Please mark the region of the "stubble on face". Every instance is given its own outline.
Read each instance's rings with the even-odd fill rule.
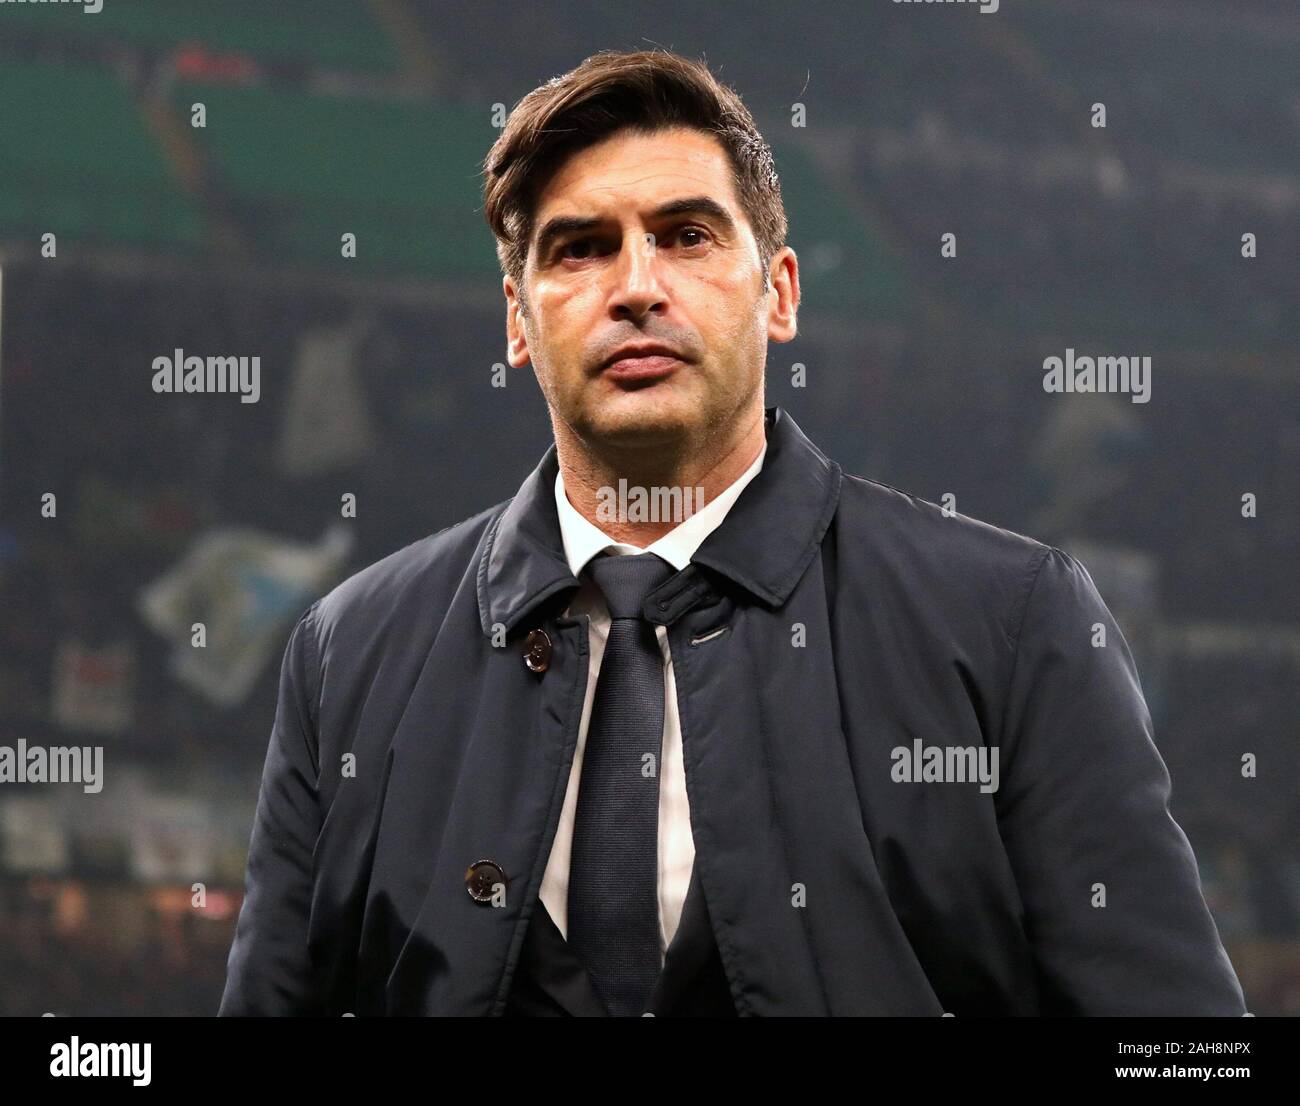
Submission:
[[[761,430],[766,349],[766,282],[754,238],[737,200],[728,157],[716,140],[697,131],[677,130],[643,134],[622,131],[564,164],[538,198],[536,225],[542,229],[554,214],[593,220],[591,236],[562,240],[560,260],[550,248],[530,255],[528,309],[522,319],[530,359],[547,402],[563,462],[577,474],[599,480],[617,476],[648,482],[697,481],[715,468]],[[684,363],[665,378],[641,382],[614,378],[599,366],[621,345],[658,342],[677,352]],[[655,219],[654,211],[667,202],[695,196],[714,197],[729,217],[686,212],[670,220]],[[657,235],[653,260],[637,263],[628,256],[646,232]],[[701,227],[677,238],[682,227]]]

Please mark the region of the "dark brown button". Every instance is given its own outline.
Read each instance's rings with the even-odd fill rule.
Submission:
[[[495,885],[507,883],[504,871],[493,860],[480,860],[471,865],[467,870],[465,880],[469,894],[478,902],[490,902],[493,896]]]
[[[549,666],[552,649],[552,645],[549,637],[541,628],[530,631],[525,642],[524,659],[526,666],[535,673],[544,673]]]

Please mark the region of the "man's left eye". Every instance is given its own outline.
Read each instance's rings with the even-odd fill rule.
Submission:
[[[688,247],[701,244],[707,241],[707,235],[705,231],[700,228],[688,227],[678,231],[677,238],[681,244]]]

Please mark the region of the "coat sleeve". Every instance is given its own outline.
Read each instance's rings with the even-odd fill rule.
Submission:
[[[307,1015],[319,1013],[319,996],[307,947],[312,890],[312,859],[321,823],[317,794],[319,772],[316,706],[319,700],[319,667],[314,604],[301,617],[292,632],[283,657],[275,718],[263,771],[249,849],[244,898],[228,960],[227,978],[218,1016]]]
[[[1050,1015],[1241,1016],[1245,1011],[1242,992],[1203,897],[1197,865],[1188,840],[1169,812],[1170,777],[1153,741],[1152,726],[1130,649],[1085,568],[1068,554],[1051,547],[1041,557],[1022,608],[1002,733],[1000,786],[996,796],[1000,829],[1018,884],[1042,988],[1043,1012]],[[1104,627],[1104,644],[1095,645],[1097,623]]]

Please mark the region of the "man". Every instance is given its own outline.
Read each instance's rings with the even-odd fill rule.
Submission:
[[[522,100],[486,161],[485,213],[500,243],[510,364],[532,364],[551,414],[555,443],[512,500],[410,546],[355,575],[306,611],[288,641],[222,1014],[722,1015],[1242,1015],[1244,998],[1203,900],[1193,853],[1168,811],[1169,786],[1127,646],[1083,567],[1067,554],[840,471],[782,411],[762,405],[766,344],[795,336],[800,282],[770,153],[739,98],[700,65],[663,52],[598,55]]]

